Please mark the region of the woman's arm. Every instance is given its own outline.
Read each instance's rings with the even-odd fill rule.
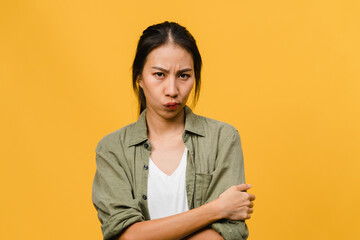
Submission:
[[[244,164],[243,155],[239,133],[235,128],[223,126],[223,130],[219,137],[218,141],[219,143],[215,167],[209,186],[207,186],[206,191],[205,203],[216,199],[220,196],[229,188],[234,185],[245,183]],[[223,220],[212,223],[210,227],[220,234],[224,239],[231,240],[243,240],[247,239],[249,233],[245,221],[236,221],[229,219],[223,219]]]
[[[225,191],[219,198],[199,207],[186,212],[164,218],[134,223],[130,226],[120,235],[119,240],[130,240],[134,239],[141,240],[151,239],[166,240],[181,239],[205,227],[215,221],[225,218],[233,220],[244,220],[250,218],[250,213],[252,213],[252,202],[250,202],[256,198],[251,194],[244,192],[251,187],[245,183],[240,185],[234,186]]]
[[[208,227],[206,227],[194,233],[183,239],[184,240],[204,240],[202,239],[211,240],[224,240],[224,238],[218,233],[214,230]]]

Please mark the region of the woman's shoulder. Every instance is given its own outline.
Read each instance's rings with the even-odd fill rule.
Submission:
[[[98,143],[96,150],[100,150],[104,148],[110,149],[114,147],[118,147],[120,145],[124,145],[129,144],[129,142],[131,138],[132,135],[133,137],[133,130],[135,126],[136,122],[135,122],[122,127],[121,128],[107,134],[103,137],[102,137]]]
[[[238,134],[238,130],[232,125],[228,123],[215,119],[199,115],[195,115],[202,126],[206,135],[221,135],[225,137],[227,136],[231,136],[235,134]]]

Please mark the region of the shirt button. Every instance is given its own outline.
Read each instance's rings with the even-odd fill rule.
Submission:
[[[147,196],[145,195],[144,195],[141,197],[145,200],[147,200]]]
[[[147,150],[149,146],[147,143],[146,144],[145,142],[144,146]]]
[[[144,165],[144,170],[148,170],[148,165]]]

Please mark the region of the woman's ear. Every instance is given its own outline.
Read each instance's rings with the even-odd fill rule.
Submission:
[[[143,88],[142,87],[144,86],[142,86],[143,82],[142,84],[143,80],[142,82],[142,76],[140,75],[138,75],[136,82],[138,83],[139,87]]]

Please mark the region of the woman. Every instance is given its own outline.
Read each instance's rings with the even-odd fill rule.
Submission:
[[[137,122],[124,127],[104,137],[99,143],[96,149],[97,169],[93,185],[93,202],[101,222],[104,239],[246,239],[248,235],[245,220],[251,217],[255,196],[246,192],[251,187],[245,183],[242,153],[239,134],[235,128],[225,123],[195,115],[186,104],[191,91],[195,85],[194,101],[199,97],[200,84],[201,58],[193,36],[183,27],[171,21],[147,27],[139,41],[133,67],[133,87],[138,96],[140,105],[140,115]]]

